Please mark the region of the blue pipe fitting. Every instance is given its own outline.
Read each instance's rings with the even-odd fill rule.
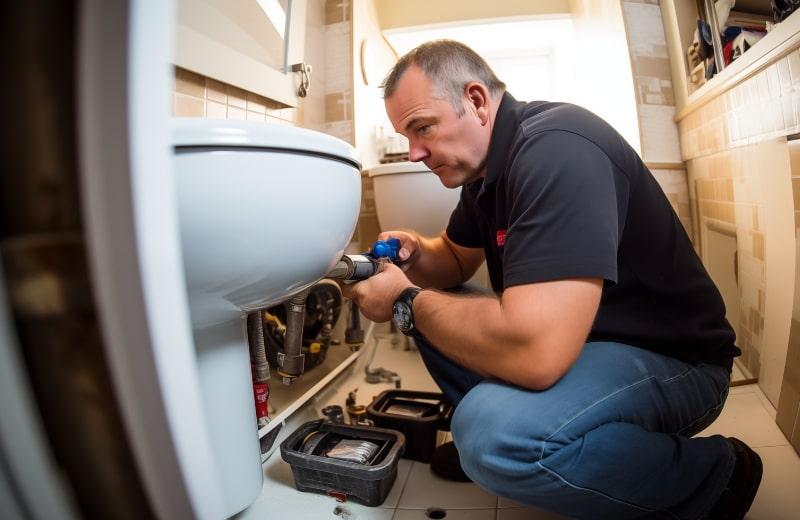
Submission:
[[[370,255],[375,258],[386,258],[395,263],[398,259],[398,255],[401,244],[400,240],[396,238],[390,238],[385,241],[379,240],[374,243],[370,252]]]

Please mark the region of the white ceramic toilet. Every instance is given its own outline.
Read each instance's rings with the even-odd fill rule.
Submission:
[[[436,175],[422,163],[399,162],[381,165],[368,170],[368,174],[373,180],[377,216],[381,230],[412,229],[426,236],[437,236],[446,228],[451,212],[459,201],[460,189],[449,189],[444,187]]]
[[[183,261],[202,395],[218,473],[218,485],[223,491],[227,518],[251,504],[261,490],[262,474],[248,348],[245,336],[245,313],[279,303],[321,279],[340,258],[355,229],[360,206],[360,164],[354,149],[344,142],[324,134],[298,128],[250,122],[191,119],[175,119],[174,160]]]
[[[425,236],[436,237],[446,228],[451,214],[458,202],[461,188],[453,189],[446,188],[435,174],[422,163],[399,162],[381,165],[368,170],[368,175],[373,181],[376,210],[379,224],[382,231],[393,230],[412,229]],[[469,281],[484,287],[488,287],[488,274],[484,263]]]

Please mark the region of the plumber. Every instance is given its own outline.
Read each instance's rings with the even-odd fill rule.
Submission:
[[[518,502],[575,518],[596,519],[660,518],[679,519],[713,518],[742,519],[753,500],[763,471],[758,455],[738,439],[719,436],[692,438],[718,416],[727,396],[733,357],[740,354],[720,296],[660,186],[634,150],[610,125],[584,109],[567,103],[521,102],[513,98],[481,57],[461,43],[441,40],[421,45],[401,58],[384,81],[385,108],[394,128],[410,140],[409,160],[424,162],[447,188],[461,188],[460,200],[445,231],[439,237],[425,237],[410,231],[388,231],[378,238],[400,238],[400,267],[388,263],[380,274],[343,288],[369,319],[380,322],[394,318],[400,330],[414,337],[430,374],[456,408],[450,425],[463,473],[485,489]],[[485,259],[495,295],[479,296],[443,292],[468,280]]]

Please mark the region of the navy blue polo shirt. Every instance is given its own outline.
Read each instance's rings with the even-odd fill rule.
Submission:
[[[506,92],[499,107],[488,154],[486,177],[464,186],[447,228],[448,237],[460,246],[484,249],[493,289],[498,293],[514,285],[581,277],[604,278],[602,298],[588,341],[615,341],[655,351],[693,363],[713,363],[730,369],[733,357],[741,353],[734,343],[736,335],[726,319],[723,299],[699,259],[683,227],[658,183],[634,150],[609,124],[590,112],[572,104],[543,102],[521,103]]]

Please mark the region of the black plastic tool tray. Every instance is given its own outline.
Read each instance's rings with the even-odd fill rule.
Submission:
[[[327,423],[322,420],[306,422],[289,436],[280,446],[282,459],[291,465],[296,488],[300,491],[309,491],[321,493],[345,499],[351,499],[369,506],[378,506],[384,502],[396,478],[398,461],[405,448],[405,439],[402,433],[387,429]],[[312,454],[302,453],[300,449],[308,435],[314,431],[331,432],[345,438],[364,440],[376,443],[380,448],[367,464],[363,464]]]
[[[404,457],[426,463],[431,461],[436,445],[437,430],[449,431],[450,420],[453,409],[449,403],[445,402],[441,393],[396,389],[385,391],[378,395],[367,408],[367,415],[376,426],[400,431],[406,436],[406,448]],[[387,412],[394,405],[405,406],[409,408],[417,407],[424,412],[416,417]]]

